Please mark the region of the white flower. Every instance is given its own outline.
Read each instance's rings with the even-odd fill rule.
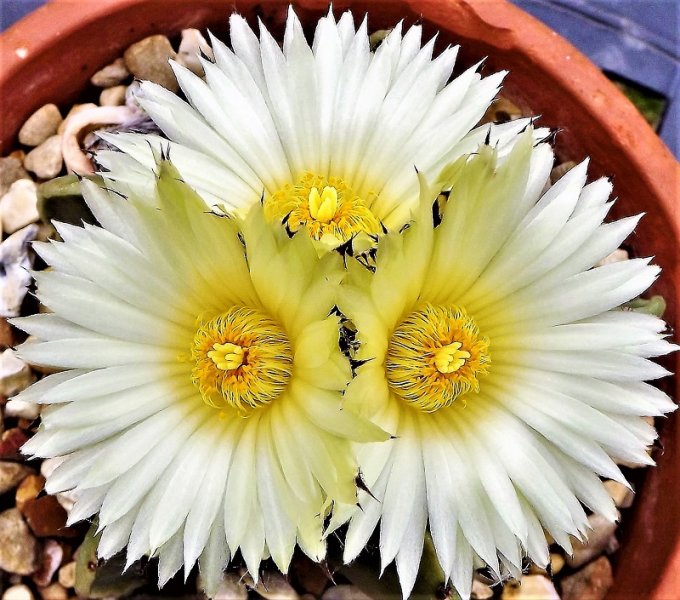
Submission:
[[[366,19],[356,30],[352,14],[346,11],[337,23],[331,12],[317,23],[312,46],[308,44],[299,20],[290,9],[282,48],[261,23],[259,40],[241,15],[233,14],[230,19],[231,48],[212,37],[215,63],[204,59],[205,81],[180,65],[172,65],[188,103],[158,85],[143,82],[139,102],[172,141],[171,154],[182,176],[212,205],[221,205],[228,211],[251,206],[264,196],[266,212],[271,219],[285,220],[288,228],[294,231],[306,226],[310,235],[326,247],[336,247],[358,233],[381,234],[381,221],[389,230],[405,224],[418,199],[417,171],[437,173],[449,161],[476,150],[487,136],[504,148],[528,124],[528,118],[499,126],[486,125],[473,130],[497,92],[505,72],[482,79],[473,67],[451,80],[458,47],[448,47],[433,60],[434,38],[421,47],[421,26],[412,26],[403,36],[400,22],[373,53],[370,49]],[[103,137],[126,153],[100,152],[97,160],[112,172],[106,175],[123,183],[144,183],[144,168],[153,168],[152,148],[164,143],[160,137],[122,134]]]
[[[643,258],[592,268],[632,233],[639,216],[602,224],[610,206],[611,183],[602,179],[586,185],[586,162],[576,167],[542,195],[554,158],[548,145],[534,147],[528,131],[501,165],[491,146],[448,167],[436,187],[424,184],[418,215],[403,234],[389,233],[378,244],[374,273],[353,264],[353,284],[347,287],[338,306],[357,328],[358,360],[364,361],[346,395],[380,426],[393,433],[395,440],[359,448],[359,461],[370,494],[360,493],[361,511],[352,511],[345,549],[346,562],[357,557],[381,519],[380,548],[384,567],[395,558],[405,597],[409,595],[417,572],[427,522],[443,570],[464,599],[470,596],[473,568],[485,563],[497,577],[520,576],[523,556],[544,567],[549,559],[544,529],[569,553],[571,536],[585,538],[589,526],[582,504],[614,521],[618,514],[598,475],[626,483],[614,460],[653,465],[647,449],[657,434],[640,416],[659,416],[676,408],[666,395],[643,381],[669,375],[665,369],[647,359],[676,349],[664,339],[665,322],[655,317],[621,310],[617,307],[645,291],[660,272]],[[442,209],[441,223],[433,229],[432,202],[440,189],[453,189]]]
[[[213,594],[223,569],[238,548],[256,581],[260,560],[269,555],[285,573],[296,543],[315,561],[324,558],[323,522],[332,504],[355,503],[357,469],[348,440],[386,439],[384,432],[354,415],[340,396],[351,376],[349,363],[340,351],[338,318],[329,315],[343,270],[340,257],[331,253],[320,259],[306,235],[289,240],[282,229],[272,229],[257,206],[243,223],[207,212],[203,201],[182,182],[173,166],[160,162],[156,198],[120,198],[84,181],[86,201],[103,227],[57,225],[64,242],[36,244],[36,250],[52,268],[35,274],[40,301],[54,312],[16,319],[14,323],[43,341],[25,343],[18,352],[28,362],[67,370],[46,377],[18,397],[46,404],[39,432],[22,448],[36,457],[66,457],[48,478],[46,489],[51,493],[74,490],[77,498],[69,523],[98,514],[101,537],[99,555],[106,559],[128,544],[128,562],[156,553],[160,559],[159,582],[161,586],[184,564],[187,574],[198,558],[208,592]]]

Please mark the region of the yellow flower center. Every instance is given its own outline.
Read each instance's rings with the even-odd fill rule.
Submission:
[[[488,337],[481,337],[476,323],[463,309],[454,305],[440,306],[425,303],[422,307],[408,315],[396,328],[389,342],[386,361],[387,379],[392,390],[410,405],[425,412],[432,412],[451,405],[459,397],[470,391],[479,392],[479,376],[487,374],[490,361]]]
[[[294,184],[289,184],[265,200],[265,214],[271,220],[281,220],[286,224],[290,231],[294,233],[305,227],[308,235],[316,241],[324,241],[336,247],[346,242],[358,233],[377,234],[381,231],[380,223],[363,201],[342,179],[333,177],[326,178],[312,173],[306,173]]]
[[[267,404],[277,398],[286,387],[291,375],[293,360],[290,344],[283,330],[268,316],[259,310],[243,306],[234,306],[224,313],[205,322],[200,323],[193,340],[191,355],[193,364],[192,379],[207,405],[222,409],[229,407],[245,412]]]

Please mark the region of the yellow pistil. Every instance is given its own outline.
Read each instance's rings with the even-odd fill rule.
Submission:
[[[434,360],[436,368],[440,373],[445,374],[454,372],[464,366],[466,359],[470,358],[470,353],[460,349],[463,345],[459,342],[454,342],[436,350],[434,354]]]
[[[245,349],[241,346],[236,344],[228,343],[223,344],[215,343],[212,350],[207,353],[208,357],[212,359],[218,369],[225,370],[234,370],[238,368],[244,363],[245,354]]]
[[[336,247],[346,242],[358,233],[377,234],[381,231],[380,223],[365,204],[342,179],[333,177],[326,178],[312,173],[306,173],[294,184],[289,184],[265,200],[265,213],[268,219],[285,221],[288,229],[294,233],[304,228],[312,239],[325,242]]]
[[[206,404],[220,409],[231,408],[244,412],[269,404],[283,392],[291,376],[293,359],[290,344],[283,330],[268,316],[259,310],[243,306],[234,306],[224,313],[205,322],[201,321],[194,337],[191,352],[193,364],[192,379]]]
[[[479,392],[479,376],[487,374],[490,361],[488,338],[481,337],[476,322],[461,308],[453,305],[439,306],[426,303],[405,318],[395,330],[389,342],[386,363],[386,374],[391,389],[411,406],[426,412],[433,412],[444,407],[451,406],[456,399],[470,391]]]
[[[312,218],[322,223],[329,223],[335,217],[338,207],[338,194],[336,188],[329,186],[325,186],[321,195],[315,186],[310,192],[308,201],[309,211]]]

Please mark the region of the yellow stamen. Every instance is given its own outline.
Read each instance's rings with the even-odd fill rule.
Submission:
[[[460,342],[454,342],[438,349],[434,355],[434,359],[437,370],[441,373],[445,374],[454,372],[464,366],[466,359],[470,358],[470,353],[459,349],[463,346]]]
[[[286,387],[292,372],[292,353],[289,341],[282,329],[267,315],[256,309],[243,306],[234,306],[222,314],[207,321],[199,320],[191,351],[193,363],[192,379],[206,404],[222,410],[229,408],[244,412],[266,405],[278,397]]]
[[[441,408],[451,406],[456,399],[471,391],[479,392],[479,377],[487,373],[490,361],[488,338],[480,336],[478,327],[462,308],[455,306],[436,306],[426,303],[405,318],[395,330],[389,342],[386,363],[386,374],[391,389],[411,406],[426,412],[433,412]]]
[[[285,222],[290,231],[295,232],[305,227],[310,237],[318,241],[323,238],[337,246],[346,242],[358,233],[379,234],[381,230],[380,223],[366,205],[373,198],[360,198],[341,178],[325,177],[311,173],[306,173],[294,184],[289,184],[265,200],[265,214],[271,220],[280,220]]]

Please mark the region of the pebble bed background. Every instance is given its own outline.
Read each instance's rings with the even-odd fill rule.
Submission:
[[[134,79],[148,79],[177,92],[177,83],[167,61],[171,57],[201,76],[203,70],[195,57],[199,50],[210,56],[210,50],[199,30],[184,30],[176,52],[167,36],[154,35],[130,46],[122,57],[93,75],[89,94],[99,100],[71,106],[63,113],[52,103],[37,110],[20,129],[18,149],[0,160],[0,219],[3,227],[0,248],[0,551],[0,591],[2,600],[66,600],[72,598],[202,598],[195,573],[185,584],[178,575],[161,593],[154,589],[154,561],[135,564],[124,576],[120,576],[122,561],[115,559],[100,565],[94,553],[95,541],[86,524],[66,527],[67,511],[73,502],[68,494],[46,495],[43,489],[45,478],[60,460],[25,461],[18,450],[38,426],[39,406],[11,398],[46,373],[25,364],[11,351],[25,337],[8,323],[7,318],[45,310],[30,293],[32,282],[28,269],[44,267],[31,251],[30,242],[57,236],[48,219],[55,217],[76,222],[87,215],[78,204],[77,193],[62,179],[52,180],[69,172],[87,173],[93,170],[88,150],[101,143],[92,132],[98,129],[136,129],[150,126],[133,99]],[[618,549],[617,527],[592,514],[590,544],[574,543],[574,556],[567,556],[554,545],[550,573],[530,567],[521,581],[492,587],[491,580],[478,573],[473,586],[473,599],[534,600],[601,600],[613,582],[610,558]],[[386,591],[369,596],[350,583],[354,578],[349,570],[335,569],[331,558],[328,565],[318,566],[296,552],[288,578],[267,569],[257,586],[238,565],[226,573],[219,600],[263,598],[270,600],[381,600],[389,596]],[[509,100],[500,98],[491,107],[483,121],[504,121],[522,116]],[[633,492],[616,482],[606,481],[607,488],[623,514],[633,503]],[[574,165],[565,161],[554,168],[551,178],[554,182]],[[627,260],[628,252],[620,248],[605,261]],[[442,599],[454,597],[443,588],[437,593]]]

